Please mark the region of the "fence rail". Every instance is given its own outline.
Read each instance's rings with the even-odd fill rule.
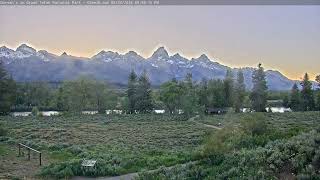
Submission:
[[[28,151],[28,160],[32,159],[31,158],[31,151],[33,151],[39,154],[39,164],[41,167],[42,163],[42,156],[41,152],[30,147],[21,143],[19,143],[18,146],[19,151],[17,152],[19,152],[19,156],[21,156],[21,148],[26,148]]]

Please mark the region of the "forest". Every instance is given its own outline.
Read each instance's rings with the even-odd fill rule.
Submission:
[[[266,79],[263,67],[259,64],[258,68],[254,71],[252,79],[254,85],[251,91],[245,87],[243,74],[240,69],[235,76],[231,71],[227,71],[224,79],[204,79],[198,82],[192,80],[192,74],[187,74],[184,80],[179,81],[174,78],[170,81],[163,83],[159,88],[155,88],[149,83],[148,75],[146,71],[139,76],[133,71],[129,74],[127,87],[124,89],[120,89],[104,81],[99,81],[89,76],[82,76],[74,80],[65,81],[60,83],[38,82],[14,82],[2,67],[0,70],[1,82],[0,80],[1,93],[0,97],[1,101],[0,110],[0,114],[7,114],[11,112],[28,111],[38,111],[53,110],[68,113],[77,113],[90,110],[105,113],[106,110],[120,110],[124,113],[130,114],[137,113],[151,113],[155,109],[162,109],[169,114],[175,114],[183,112],[184,115],[191,116],[195,114],[208,113],[208,109],[217,108],[222,108],[237,112],[244,108],[250,109],[251,111],[260,112],[268,111],[268,107],[275,106],[289,107],[294,111],[311,111],[320,109],[320,87],[313,87],[307,72],[304,76],[299,88],[298,84],[294,84],[291,91],[287,91],[273,92],[268,90]],[[320,75],[318,75],[315,80],[320,84]]]

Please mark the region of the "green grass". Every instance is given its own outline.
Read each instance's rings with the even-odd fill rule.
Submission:
[[[8,149],[6,145],[0,144],[0,156],[6,155],[8,153]]]
[[[110,167],[107,169],[99,169],[95,172],[76,172],[71,174],[80,175],[107,176],[135,172],[148,169],[155,169],[161,166],[169,166],[190,161],[194,158],[193,154],[202,143],[205,134],[214,130],[195,123],[183,120],[181,117],[173,117],[165,115],[132,115],[110,116],[101,115],[87,116],[84,115],[80,116],[36,117],[0,117],[10,132],[10,137],[7,143],[16,143],[20,142],[28,145],[34,148],[47,152],[49,160],[49,165],[42,171],[44,175],[51,175],[57,177],[63,177],[57,171],[63,173],[67,166],[74,167],[73,160],[81,162],[81,159],[96,159],[103,167],[106,163]]]
[[[41,150],[44,154],[44,168],[37,172],[44,177],[51,176],[55,178],[62,178],[76,175],[99,176],[110,176],[160,168],[162,165],[167,167],[192,161],[199,160],[199,152],[201,152],[204,141],[210,133],[218,131],[202,125],[203,124],[187,121],[181,116],[174,117],[167,115],[148,115],[77,115],[49,117],[0,117],[0,123],[8,130],[6,137],[1,138],[3,142],[8,145],[13,145],[17,143],[24,143],[36,149]],[[268,125],[272,130],[277,129],[289,138],[301,133],[302,131],[306,132],[320,125],[320,112],[299,112],[297,113],[264,113]],[[235,126],[239,126],[241,119],[248,117],[260,117],[255,115],[258,113],[238,114],[231,113],[224,115],[204,116],[194,120],[202,123],[214,125],[222,124],[222,127]],[[83,171],[80,165],[83,159],[93,159],[98,160],[96,170]],[[206,162],[198,165],[191,164],[193,171],[189,169],[184,173],[196,173],[198,168],[205,167],[208,169]],[[248,137],[244,143],[260,142],[260,139],[255,137],[252,138]],[[0,153],[6,153],[6,147],[0,146]],[[279,133],[268,137],[270,140],[279,135]],[[202,172],[205,174],[211,174],[207,172]]]
[[[49,152],[49,157],[54,160],[61,161],[66,161],[74,157],[74,156],[71,152],[65,151],[61,150],[63,151],[55,151]]]
[[[259,114],[264,114],[266,116],[267,124],[274,128],[278,128],[284,130],[290,129],[293,128],[302,128],[306,130],[309,130],[315,128],[315,126],[319,126],[320,124],[320,113],[319,111],[317,112],[298,112],[276,113],[261,113]],[[203,123],[211,125],[217,125],[220,123],[224,126],[233,125],[231,126],[237,125],[239,124],[241,119],[252,116],[253,115],[258,113],[243,113],[237,114],[233,113],[229,113],[225,115],[220,115],[204,116],[198,119],[197,121]]]
[[[178,165],[173,168],[163,168],[156,171],[139,173],[139,179],[232,179],[320,179],[320,113],[318,112],[299,112],[297,113],[259,113],[237,114],[232,113],[222,116],[208,116],[196,119],[199,122],[214,125],[221,122],[225,128],[211,135],[204,144],[204,148],[199,159],[196,163],[184,165]],[[251,123],[260,119],[264,121],[257,124]],[[258,130],[262,133],[258,133],[252,134]],[[261,129],[266,126],[265,130]]]

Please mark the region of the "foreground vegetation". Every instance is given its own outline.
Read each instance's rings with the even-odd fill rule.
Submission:
[[[37,178],[62,178],[76,176],[112,176],[136,172],[141,172],[138,179],[213,179],[238,178],[245,179],[249,177],[256,178],[264,178],[299,177],[319,177],[319,145],[320,137],[318,128],[320,121],[320,112],[302,112],[277,114],[268,113],[228,114],[220,116],[203,116],[190,122],[182,116],[156,115],[82,115],[43,117],[23,117],[17,118],[6,116],[0,118],[2,132],[1,136],[0,151],[4,160],[11,154],[6,155],[15,144],[21,142],[42,151],[44,155],[44,167],[32,170],[37,172]],[[96,168],[88,169],[81,167],[81,162],[85,159],[93,159],[97,160]],[[211,128],[203,124],[217,125],[217,123],[221,123],[222,130]],[[18,159],[26,161],[15,155],[10,155],[12,161]],[[33,160],[33,164],[37,164],[37,161]],[[18,173],[16,177],[22,177]]]
[[[161,166],[170,166],[187,162],[194,159],[193,153],[201,143],[206,133],[213,130],[186,120],[179,116],[155,115],[129,115],[109,116],[99,115],[87,116],[83,115],[81,116],[72,116],[66,117],[62,116],[50,117],[26,117],[16,118],[7,116],[5,117],[0,117],[2,125],[8,131],[6,135],[1,137],[1,142],[7,145],[19,143],[23,143],[48,154],[49,161],[38,175],[60,178],[78,175],[95,176],[111,176],[151,169],[155,169]],[[96,170],[84,170],[81,166],[82,159],[93,159],[97,160]]]
[[[219,131],[215,131],[212,135],[208,136],[200,152],[201,158],[194,163],[179,165],[169,168],[162,168],[158,170],[140,173],[138,179],[234,179],[314,179],[320,179],[320,127],[319,123],[320,119],[320,112],[310,112],[308,113],[261,114],[244,114],[240,116],[229,115],[225,116],[206,117],[205,123],[211,122],[215,123],[220,122],[225,122],[224,128]]]

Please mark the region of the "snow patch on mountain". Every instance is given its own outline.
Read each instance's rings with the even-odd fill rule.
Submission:
[[[152,55],[150,58],[151,59],[161,60],[165,59],[164,60],[169,58],[169,55],[167,51],[164,47],[159,47]]]
[[[0,47],[0,57],[3,57],[12,60],[7,62],[8,64],[12,61],[16,59],[21,59],[28,58],[34,56],[39,58],[43,60],[44,61],[51,61],[49,60],[55,57],[55,55],[47,52],[48,51],[42,50],[38,51],[38,52],[33,48],[25,44],[21,44],[16,50],[13,50],[4,46]]]
[[[90,58],[85,58],[72,56],[65,53],[59,56],[48,52],[44,50],[37,51],[32,47],[22,44],[15,51],[4,46],[0,47],[0,61],[4,62],[15,79],[19,81],[45,80],[52,81],[59,81],[76,78],[80,74],[88,74],[93,75],[96,79],[109,80],[118,83],[126,83],[128,74],[133,68],[138,74],[146,70],[150,73],[150,80],[153,84],[158,85],[174,77],[178,79],[183,79],[187,73],[192,73],[195,80],[200,80],[203,78],[211,79],[212,78],[219,79],[224,78],[227,70],[231,69],[236,77],[237,68],[232,68],[220,64],[215,60],[210,59],[207,55],[203,54],[197,58],[188,59],[177,53],[170,57],[165,47],[160,47],[147,59],[141,56],[134,51],[130,51],[124,54],[120,54],[112,51],[102,51]],[[287,90],[291,88],[294,82],[283,75],[279,71],[270,70],[266,71],[268,85],[271,90]],[[245,77],[245,82],[248,89],[252,88],[252,73],[256,68],[246,67],[248,68],[241,68]],[[36,63],[42,60],[47,63]],[[20,71],[22,67],[24,70]]]

